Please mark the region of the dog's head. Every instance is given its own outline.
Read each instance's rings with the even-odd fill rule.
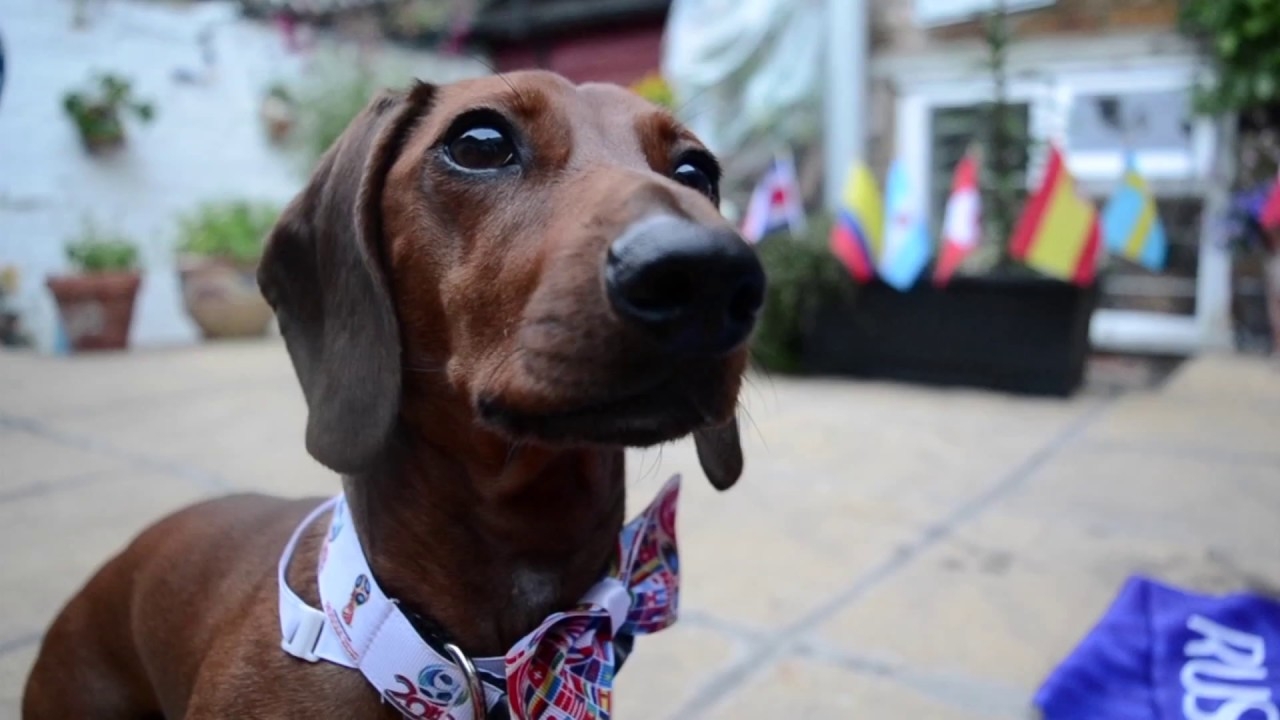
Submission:
[[[765,278],[752,250],[718,212],[718,166],[711,154],[667,113],[617,86],[571,84],[553,73],[527,72],[436,87],[424,85],[373,100],[320,162],[307,188],[290,204],[268,239],[258,281],[275,309],[308,404],[307,448],[319,461],[342,473],[358,473],[380,457],[397,424],[426,425],[460,443],[477,431],[508,441],[549,445],[650,445],[694,433],[702,466],[717,488],[733,484],[742,466],[734,413],[747,355],[745,344],[763,297]],[[414,417],[406,417],[408,396],[431,399],[414,403]]]

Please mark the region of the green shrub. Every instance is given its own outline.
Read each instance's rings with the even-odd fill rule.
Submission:
[[[768,370],[782,372],[799,371],[803,340],[812,327],[815,314],[822,305],[857,290],[854,282],[829,250],[828,241],[832,220],[826,216],[810,218],[806,231],[798,238],[784,231],[765,237],[757,249],[768,278],[766,298],[752,343],[752,355],[757,364]]]
[[[78,270],[83,273],[121,272],[135,270],[139,267],[137,246],[122,234],[101,231],[92,221],[86,221],[79,236],[67,244],[65,251],[68,261]]]
[[[341,135],[349,124],[376,94],[385,87],[405,87],[414,76],[413,71],[388,62],[374,66],[369,60],[336,52],[319,55],[315,68],[294,87],[286,89],[294,101],[299,125],[291,141],[304,165],[308,173],[324,153]]]
[[[274,224],[279,215],[279,210],[273,206],[241,200],[227,202],[207,203],[180,219],[180,251],[196,255],[226,259],[241,263],[252,263],[258,260],[262,252],[263,240]]]
[[[1212,60],[1216,70],[1198,89],[1197,104],[1202,111],[1212,114],[1228,113],[1280,105],[1280,14],[1274,4],[1265,0],[1186,0],[1182,5],[1182,26],[1184,31],[1200,41],[1206,55]]]

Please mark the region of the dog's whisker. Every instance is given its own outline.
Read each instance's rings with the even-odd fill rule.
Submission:
[[[520,89],[515,86],[505,74],[497,69],[494,65],[475,53],[467,52],[465,54],[489,70],[493,76],[502,81],[511,91],[517,101],[526,102],[526,98]]]
[[[764,434],[758,424],[755,420],[753,415],[745,404],[739,403],[738,408],[745,417],[766,450],[769,448],[767,440]]]
[[[766,371],[761,371],[768,383],[770,392],[772,392],[774,404],[769,406],[769,399],[765,394],[765,389],[760,386],[756,381],[753,374],[749,373],[744,375],[744,381],[749,391],[745,400],[757,399],[766,405],[766,409],[777,409],[777,389],[772,377]]]
[[[521,445],[518,441],[512,441],[509,446],[506,458],[505,459],[503,467],[504,471],[510,468],[516,457],[516,455]]]

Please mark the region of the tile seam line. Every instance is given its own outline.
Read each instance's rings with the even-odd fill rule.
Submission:
[[[4,657],[13,653],[21,651],[26,649],[41,642],[43,638],[43,633],[29,633],[5,639],[0,641],[0,657]]]
[[[747,680],[774,665],[801,643],[802,637],[912,563],[917,557],[954,533],[960,527],[979,516],[997,502],[1026,483],[1038,470],[1116,405],[1121,395],[1111,394],[1092,404],[985,490],[926,527],[909,543],[901,547],[886,560],[857,577],[843,589],[793,623],[770,635],[762,637],[755,647],[704,684],[670,716],[671,720],[697,720],[716,708]]]
[[[101,476],[97,470],[90,470],[27,483],[14,488],[0,491],[0,506],[46,497],[51,494],[62,492],[66,490],[93,484]]]
[[[88,436],[62,431],[34,419],[0,412],[0,428],[21,432],[70,448],[123,461],[138,468],[158,472],[188,481],[206,491],[215,492],[226,492],[232,489],[232,484],[216,474],[176,462],[159,459],[138,452],[130,451]]]

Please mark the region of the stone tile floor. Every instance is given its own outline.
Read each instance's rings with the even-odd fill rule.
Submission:
[[[904,718],[945,720],[1034,717],[1028,700],[1046,673],[1088,629],[1130,573],[1143,572],[1189,587],[1214,591],[1280,584],[1280,372],[1261,360],[1213,355],[1187,363],[1158,390],[1084,394],[1067,402],[845,381],[753,377],[746,398],[747,476],[732,492],[720,496],[700,481],[692,448],[684,443],[633,454],[630,497],[638,509],[673,471],[687,474],[679,524],[685,572],[682,621],[670,631],[643,640],[619,681],[617,716],[628,719]],[[170,509],[206,496],[245,488],[297,495],[331,493],[337,485],[302,449],[304,409],[290,366],[277,340],[65,360],[0,352],[0,708],[0,718],[16,717],[21,688],[45,624],[88,574],[146,524]]]

